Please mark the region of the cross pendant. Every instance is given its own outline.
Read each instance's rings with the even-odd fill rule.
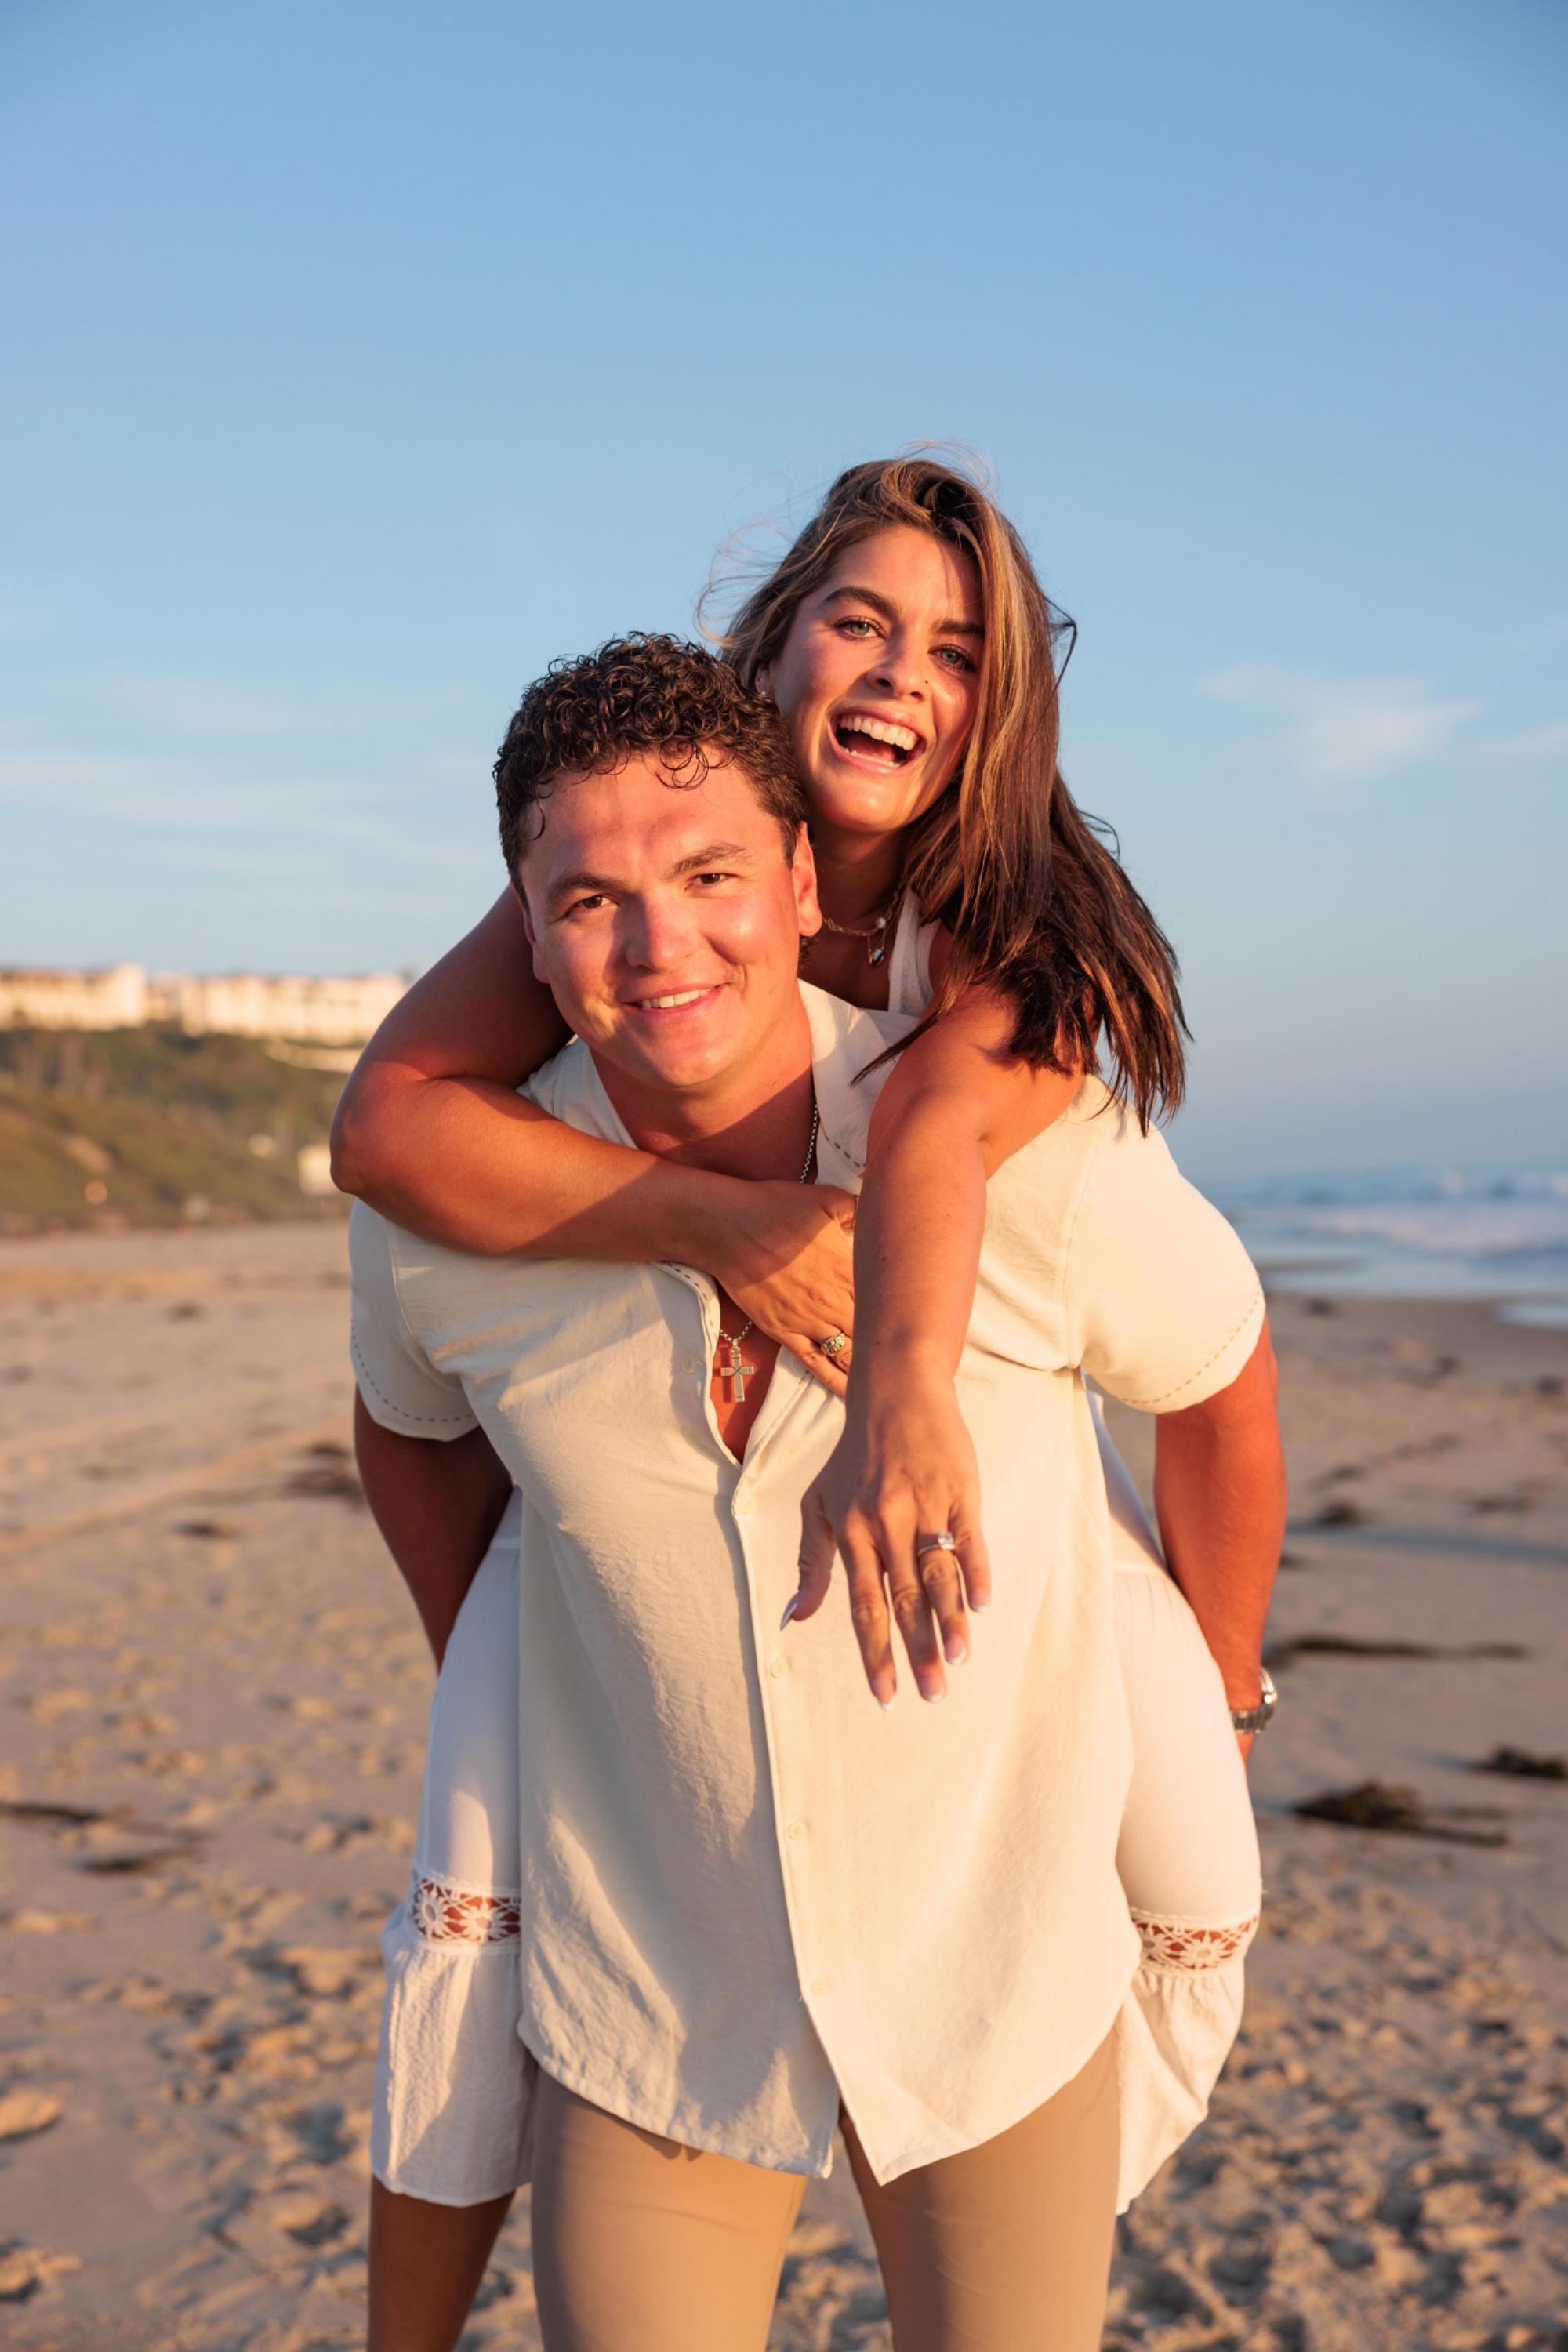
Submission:
[[[756,1374],[757,1367],[742,1360],[739,1341],[721,1334],[721,1344],[729,1349],[729,1362],[715,1362],[719,1378],[728,1385],[730,1402],[745,1402],[746,1381]]]

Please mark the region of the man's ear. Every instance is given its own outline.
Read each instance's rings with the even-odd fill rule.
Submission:
[[[538,942],[524,888],[520,877],[514,874],[511,885],[522,916],[525,935],[531,952],[533,972],[536,979],[548,985],[546,975],[541,969]]]
[[[822,916],[818,899],[815,860],[806,825],[803,823],[798,826],[791,860],[791,874],[795,896],[798,931],[803,938],[814,937],[822,928]]]

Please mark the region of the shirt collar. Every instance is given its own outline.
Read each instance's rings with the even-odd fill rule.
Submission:
[[[809,1027],[822,1141],[846,1168],[858,1174],[864,1171],[870,1115],[891,1064],[862,1080],[858,1074],[917,1025],[913,1016],[858,1008],[802,982],[801,995]],[[606,1091],[589,1049],[575,1037],[529,1081],[523,1092],[542,1108],[580,1130],[628,1147],[633,1140]]]

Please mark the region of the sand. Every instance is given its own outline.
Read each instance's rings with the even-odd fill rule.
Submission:
[[[0,2337],[33,2352],[300,2352],[362,2341],[366,2127],[379,1994],[375,1931],[400,1892],[413,1832],[430,1671],[415,1622],[348,1475],[342,1228],[256,1228],[25,1241],[0,1247]],[[1473,1771],[1498,1745],[1563,1752],[1563,1598],[1568,1588],[1568,1334],[1503,1328],[1484,1307],[1276,1301],[1296,1518],[1274,1614],[1282,1708],[1255,1759],[1269,1902],[1245,2033],[1208,2121],[1123,2224],[1107,2346],[1160,2352],[1568,2347],[1568,2053],[1561,1998],[1568,1944],[1568,1785]],[[811,2192],[790,2254],[772,2343],[779,2352],[887,2345],[875,2271],[844,2168]],[[1300,1820],[1294,1803],[1371,1780],[1414,1789],[1458,1843]],[[468,2347],[537,2345],[521,2201],[464,2340]],[[1320,1638],[1413,1643],[1441,1654],[1384,1659],[1289,1647]]]

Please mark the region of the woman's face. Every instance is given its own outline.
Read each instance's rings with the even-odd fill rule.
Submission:
[[[818,828],[881,835],[900,831],[929,808],[951,782],[973,727],[984,635],[983,599],[977,567],[966,552],[916,527],[890,526],[847,549],[828,577],[800,604],[781,654],[757,683],[775,702],[790,730]]]

